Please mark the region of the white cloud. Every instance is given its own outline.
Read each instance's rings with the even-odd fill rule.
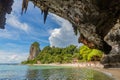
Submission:
[[[13,40],[19,39],[19,33],[15,31],[11,31],[6,29],[4,30],[0,30],[0,38],[12,39]]]
[[[72,44],[76,45],[80,45],[78,42],[78,36],[75,35],[72,27],[72,24],[68,21],[53,14],[50,15],[52,16],[54,20],[56,20],[57,23],[61,25],[61,28],[57,28],[49,32],[51,32],[50,38],[49,36],[50,45],[52,46],[61,47],[65,47]]]
[[[28,33],[28,32],[30,29],[29,25],[27,23],[23,22],[20,21],[19,17],[21,17],[20,12],[21,14],[21,9],[22,1],[20,0],[16,0],[13,5],[12,8],[13,9],[11,13],[12,14],[7,15],[7,18],[6,23],[12,27],[16,28],[17,29],[22,30]]]
[[[26,60],[28,56],[27,53],[19,53],[19,54],[16,52],[10,52],[4,51],[0,51],[0,63],[20,63],[22,61]]]
[[[23,23],[19,21],[19,19],[16,15],[12,14],[7,17],[7,21],[6,21],[8,25],[10,25],[12,27],[22,30],[26,32],[29,32],[30,29],[28,28],[30,28],[27,23]]]
[[[22,5],[22,0],[15,0],[13,6],[12,5],[13,12],[15,12],[20,13]]]
[[[13,36],[9,34],[7,30],[0,30],[1,31],[0,36],[0,37],[9,38]]]

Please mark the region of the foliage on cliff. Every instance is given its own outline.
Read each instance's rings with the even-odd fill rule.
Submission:
[[[32,42],[32,46],[36,47],[38,51],[39,50],[40,52],[40,47],[39,49],[40,44],[38,42],[34,42],[33,44]]]
[[[73,45],[71,45],[65,48],[52,47],[48,46],[44,47],[42,51],[41,49],[41,51],[38,55],[34,60],[30,60],[22,62],[22,63],[26,64],[26,63],[30,64],[34,64],[38,62],[43,63],[43,64],[46,63],[71,63],[74,58],[75,58],[79,60],[81,59],[81,57],[79,53],[79,48],[78,48],[75,46]]]
[[[68,46],[65,48],[52,47],[48,46],[44,47],[38,55],[34,60],[23,61],[22,63],[25,64],[35,64],[39,63],[39,64],[43,63],[41,64],[57,63],[69,63],[81,61],[97,61],[95,60],[99,61],[101,59],[102,55],[103,52],[100,51],[95,49],[91,49],[84,45],[79,48],[73,45],[69,45],[71,46]]]

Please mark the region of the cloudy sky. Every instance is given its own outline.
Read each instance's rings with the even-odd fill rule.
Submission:
[[[0,63],[18,62],[20,62],[27,59],[29,52],[29,48],[31,44],[32,43],[36,41],[40,43],[40,47],[41,49],[48,45],[52,46],[61,47],[65,47],[71,44],[78,45],[76,46],[80,45],[77,41],[77,36],[75,36],[73,31],[72,26],[68,21],[53,14],[49,13],[46,23],[47,24],[44,24],[43,19],[43,15],[41,15],[41,13],[40,9],[36,7],[34,9],[34,5],[30,2],[29,1],[29,6],[26,14],[21,15],[21,5],[22,1],[20,0],[15,0],[13,7],[13,9],[12,13],[6,16],[7,19],[5,29],[3,30],[0,29]]]

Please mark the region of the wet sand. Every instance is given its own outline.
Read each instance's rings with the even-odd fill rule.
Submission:
[[[120,68],[112,68],[104,69],[106,68],[103,68],[99,69],[95,69],[109,75],[110,76],[111,76],[116,80],[120,80]]]

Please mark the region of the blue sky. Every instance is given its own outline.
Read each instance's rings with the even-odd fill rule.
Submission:
[[[36,7],[34,9],[34,5],[30,2],[29,1],[29,6],[26,14],[21,15],[21,5],[22,1],[20,0],[15,0],[14,4],[13,5],[13,9],[12,13],[6,16],[7,19],[6,24],[6,29],[2,30],[0,28],[0,63],[1,63],[20,62],[27,59],[29,52],[29,48],[31,44],[32,43],[36,41],[40,43],[40,47],[41,49],[48,45],[52,46],[61,47],[65,47],[71,44],[78,45],[76,46],[80,45],[77,41],[77,36],[75,36],[73,31],[71,23],[70,23],[66,20],[55,15],[51,13],[48,15],[46,23],[44,25],[43,19],[43,15],[41,15],[41,13],[40,9]]]

